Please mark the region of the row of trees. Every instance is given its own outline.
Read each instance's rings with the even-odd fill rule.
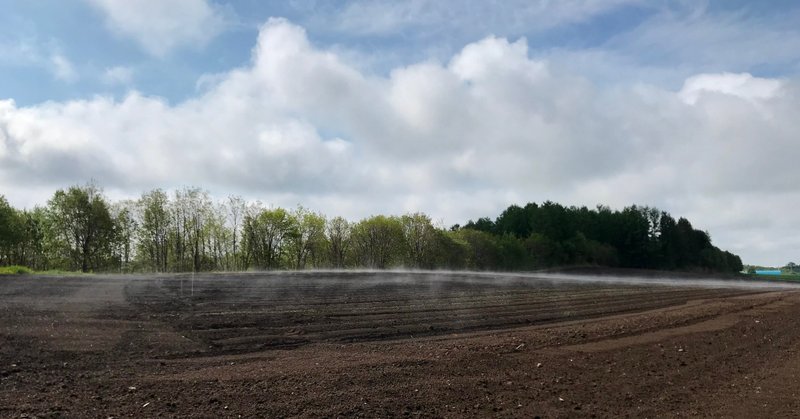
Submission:
[[[652,208],[632,206],[618,212],[602,206],[594,209],[561,206],[550,202],[509,207],[495,220],[484,218],[448,229],[434,225],[430,217],[420,213],[397,216],[372,216],[353,223],[341,217],[329,218],[301,207],[291,210],[273,208],[234,197],[216,203],[206,191],[187,187],[170,194],[158,189],[143,194],[139,199],[110,203],[95,185],[86,185],[57,191],[44,207],[17,211],[0,195],[0,265],[24,265],[40,271],[49,269],[120,272],[166,272],[336,268],[384,268],[401,267],[431,269],[524,270],[567,265],[587,265],[737,272],[742,269],[740,258],[713,246],[707,233],[694,229],[686,219],[675,220],[668,214]]]
[[[708,233],[694,228],[686,218],[680,218],[676,221],[669,213],[651,207],[631,206],[617,212],[603,205],[591,210],[585,207],[565,207],[556,203],[546,202],[541,205],[530,203],[523,207],[513,205],[508,208],[494,221],[484,218],[467,223],[464,228],[482,231],[497,237],[512,237],[523,244],[519,252],[527,251],[528,260],[519,260],[514,266],[547,266],[592,264],[633,268],[672,270],[693,270],[723,272],[740,272],[743,268],[741,259],[736,255],[713,246]]]

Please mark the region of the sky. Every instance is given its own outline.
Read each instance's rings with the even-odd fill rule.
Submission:
[[[21,209],[45,204],[55,190],[95,180],[111,199],[129,199],[155,188],[203,187],[220,200],[231,194],[290,209],[298,204],[331,216],[359,217],[422,211],[444,226],[484,216],[494,217],[511,204],[552,200],[566,205],[655,206],[708,231],[716,245],[742,256],[745,263],[779,266],[800,258],[800,3],[795,1],[541,0],[275,1],[161,0],[0,0],[0,194]]]

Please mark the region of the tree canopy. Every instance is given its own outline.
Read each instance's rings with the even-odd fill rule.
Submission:
[[[427,214],[417,213],[398,216],[374,215],[355,222],[339,217],[330,218],[299,206],[294,209],[269,207],[234,196],[216,203],[205,190],[187,187],[170,193],[157,189],[143,193],[138,200],[111,203],[95,184],[57,190],[45,206],[27,210],[16,210],[0,195],[0,265],[19,264],[39,270],[52,269],[115,272],[165,272],[337,268],[392,268],[498,270],[512,271],[578,265],[714,272],[740,272],[743,264],[738,256],[714,246],[708,233],[694,228],[686,218],[674,218],[663,210],[633,205],[616,211],[608,207],[567,207],[551,201],[510,206],[494,219],[486,217],[448,228],[436,225]]]

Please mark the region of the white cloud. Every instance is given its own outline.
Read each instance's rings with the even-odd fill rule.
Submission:
[[[6,41],[0,40],[0,66],[27,67],[36,67],[46,71],[58,80],[69,83],[72,83],[78,80],[79,74],[72,62],[60,50],[60,48],[51,44],[58,44],[51,40],[50,45],[44,45],[35,40],[35,38],[29,39],[20,38],[13,41]]]
[[[139,0],[135,1],[121,0],[87,0],[104,14],[109,29],[123,36],[131,38],[152,55],[163,57],[171,51],[181,46],[201,47],[216,36],[224,29],[226,22],[222,12],[206,0]]]
[[[695,104],[703,95],[712,94],[719,94],[738,97],[746,100],[755,101],[764,100],[772,98],[781,90],[781,81],[772,79],[757,78],[747,73],[739,74],[724,73],[722,74],[701,74],[688,78],[679,94],[684,101],[690,104]]]
[[[145,189],[195,184],[223,195],[231,192],[285,206],[301,204],[326,213],[357,217],[371,214],[421,210],[449,223],[497,213],[509,204],[552,199],[570,204],[655,205],[690,218],[698,227],[709,229],[718,244],[743,253],[746,261],[783,264],[791,257],[793,239],[788,227],[797,224],[794,208],[800,204],[800,168],[797,164],[800,98],[797,81],[763,79],[744,74],[703,74],[686,80],[683,90],[673,91],[649,85],[598,85],[576,72],[554,71],[550,62],[530,58],[526,41],[489,37],[466,46],[445,63],[424,62],[394,69],[385,77],[363,73],[334,52],[313,48],[302,28],[274,18],[261,28],[250,65],[206,79],[201,95],[176,105],[133,92],[119,102],[107,97],[23,107],[0,100],[0,183],[12,202],[30,202],[33,193],[93,178],[114,191],[128,191],[132,197]],[[768,218],[757,216],[765,205],[771,211]],[[23,178],[29,188],[13,188]],[[748,247],[748,236],[758,242]]]
[[[101,81],[105,84],[110,85],[127,85],[132,84],[134,72],[132,68],[123,66],[116,66],[114,67],[106,68],[101,77]]]
[[[60,54],[53,54],[50,58],[53,75],[58,79],[67,82],[75,82],[78,78],[78,74],[71,62],[64,56]]]

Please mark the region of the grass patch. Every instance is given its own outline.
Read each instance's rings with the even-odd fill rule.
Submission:
[[[44,275],[70,276],[90,275],[93,273],[86,273],[79,271],[69,271],[65,270],[51,269],[52,270],[40,271],[36,271],[37,274]]]
[[[0,266],[0,275],[23,275],[30,274],[64,276],[70,276],[89,275],[79,271],[70,271],[54,269],[43,271],[35,271],[25,266],[13,265],[11,266]]]
[[[793,273],[785,273],[780,275],[761,275],[751,274],[747,275],[749,278],[757,280],[778,281],[796,282],[800,282],[800,274],[796,273],[792,274]]]
[[[777,278],[781,280],[790,281],[796,282],[794,281],[800,282],[800,274],[783,274],[777,277]]]
[[[0,275],[15,275],[30,274],[35,272],[29,268],[23,266],[14,265],[8,266],[0,267]]]

